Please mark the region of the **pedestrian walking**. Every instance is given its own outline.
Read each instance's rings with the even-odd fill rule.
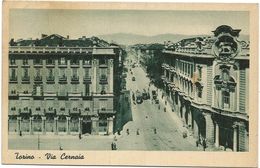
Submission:
[[[139,135],[140,133],[138,128],[136,134]]]
[[[21,132],[20,130],[19,135],[22,136],[22,131]]]
[[[126,130],[127,134],[128,136],[129,134],[129,129]]]
[[[154,130],[154,134],[157,134],[157,131],[155,127]]]
[[[203,137],[203,142],[202,143],[203,147],[203,151],[205,151],[206,147],[206,141]]]
[[[158,105],[158,109],[160,110],[160,105]]]
[[[166,107],[164,107],[164,112],[166,112]]]
[[[196,142],[196,147],[200,146],[199,145],[199,139],[197,139]]]
[[[121,135],[120,132],[119,128],[117,131],[118,135]]]
[[[82,138],[80,133],[79,135],[79,139],[81,139]]]

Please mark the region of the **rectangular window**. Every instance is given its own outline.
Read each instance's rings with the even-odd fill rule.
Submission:
[[[102,84],[101,87],[101,93],[99,94],[106,94],[107,90],[107,85],[106,84]]]
[[[53,73],[53,69],[49,69],[49,75],[50,77],[54,76]]]
[[[107,69],[104,68],[100,68],[100,72],[101,76],[102,79],[107,77]]]
[[[72,75],[73,77],[77,77],[77,68],[73,68],[72,71]]]
[[[23,61],[23,65],[28,65],[28,59],[24,59]]]
[[[85,84],[85,95],[88,96],[90,95],[90,84]]]
[[[11,78],[15,78],[16,76],[16,70],[15,69],[11,69]]]
[[[202,98],[202,88],[198,87],[198,97],[201,98]]]
[[[42,63],[41,59],[38,58],[34,60],[34,65],[38,65],[42,64]]]
[[[105,100],[99,100],[99,107],[101,111],[106,111],[107,107],[107,101]]]
[[[107,63],[107,59],[106,58],[102,58],[100,59],[99,60],[99,65],[103,65],[104,63],[106,66]]]
[[[89,69],[85,69],[85,77],[89,77],[90,76],[89,73]]]
[[[15,59],[11,58],[10,60],[10,64],[13,65],[17,64],[16,63]]]
[[[30,75],[28,73],[28,69],[26,67],[24,70],[24,77],[28,77]]]
[[[79,64],[79,60],[77,59],[73,59],[69,62],[71,62],[71,65],[78,65]]]
[[[65,70],[66,69],[61,68],[60,71],[59,75],[61,76],[59,77],[64,77],[65,78],[66,77]]]
[[[62,65],[66,65],[66,61],[65,57],[62,57],[60,60],[60,64]]]
[[[36,76],[40,76],[41,75],[40,70],[39,68],[36,68]]]
[[[54,60],[51,59],[47,59],[46,62],[47,65],[53,65],[54,64]]]
[[[229,108],[230,106],[230,93],[226,91],[225,91],[221,94],[223,94],[223,100],[224,108]]]

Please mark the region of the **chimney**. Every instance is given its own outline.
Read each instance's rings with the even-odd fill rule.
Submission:
[[[69,39],[69,35],[67,35],[67,39]]]
[[[43,34],[42,33],[41,38],[44,38],[48,36],[49,35]]]

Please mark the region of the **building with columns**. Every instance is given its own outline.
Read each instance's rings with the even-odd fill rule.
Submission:
[[[174,113],[175,111],[183,121],[184,125],[188,128],[195,138],[206,138],[208,145],[214,145],[216,148],[221,146],[228,150],[239,151],[248,151],[249,141],[249,126],[248,121],[249,117],[248,113],[249,95],[249,41],[243,41],[239,40],[239,29],[233,29],[229,26],[223,25],[216,28],[212,36],[199,37],[195,38],[185,39],[177,43],[172,47],[164,50],[163,55],[164,63],[162,64],[163,72],[162,78],[164,85],[165,98],[170,101]]]
[[[69,39],[56,34],[52,35],[43,35],[41,39],[31,40],[11,40],[9,48],[9,92],[8,131],[19,134],[33,134],[37,132],[44,134],[48,133],[59,134],[112,134],[116,111],[114,107],[114,96],[117,91],[114,86],[117,76],[116,74],[119,63],[119,58],[122,50],[116,46],[111,46],[106,42],[95,37],[88,38],[84,37],[77,39]]]

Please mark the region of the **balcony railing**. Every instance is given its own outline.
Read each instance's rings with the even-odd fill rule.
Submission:
[[[42,67],[43,66],[42,61],[35,61],[33,62],[34,66],[35,67]]]
[[[98,113],[108,114],[109,113],[114,113],[116,112],[112,109],[103,108],[99,109],[98,108]]]
[[[91,77],[89,76],[85,76],[83,80],[84,83],[91,83]]]
[[[17,68],[19,66],[15,63],[10,63],[9,66],[11,68]]]
[[[80,53],[84,54],[88,53],[92,53],[93,48],[91,47],[53,47],[35,46],[13,46],[9,47],[9,53],[65,53],[63,54],[70,53]],[[116,47],[106,47],[109,48],[118,48]]]
[[[107,84],[108,82],[108,81],[106,76],[101,76],[100,79],[100,84]]]
[[[63,76],[59,78],[59,83],[62,84],[66,84],[67,82],[67,77],[65,76]]]
[[[71,83],[74,84],[78,84],[79,82],[79,76],[72,76],[71,79]]]
[[[106,63],[102,63],[104,64],[100,64],[99,67],[100,68],[107,68],[108,66],[108,64]]]
[[[55,66],[55,62],[53,61],[46,61],[46,67],[54,67]]]
[[[55,77],[53,76],[48,76],[47,75],[46,80],[48,84],[52,84],[55,83]]]
[[[67,66],[67,62],[63,63],[59,62],[58,66],[61,68],[66,68]]]
[[[79,65],[79,61],[74,61],[72,62],[71,60],[70,65],[72,68],[78,68],[80,64]]]
[[[22,83],[30,83],[30,77],[28,76],[23,76],[22,79]]]
[[[69,97],[81,97],[82,95],[82,93],[80,92],[68,92],[67,95]]]
[[[9,83],[17,83],[18,81],[17,80],[17,76],[11,76],[9,80]]]
[[[91,68],[92,64],[91,65],[91,61],[89,62],[83,62],[83,67],[86,68]]]

